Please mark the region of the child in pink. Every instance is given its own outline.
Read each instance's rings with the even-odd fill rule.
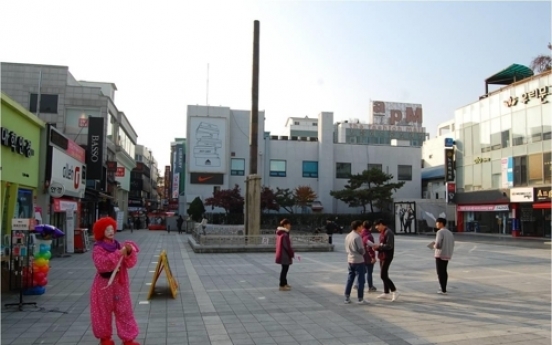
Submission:
[[[135,340],[139,333],[139,329],[134,317],[130,292],[128,269],[134,267],[137,262],[138,247],[134,242],[128,241],[122,244],[114,239],[117,224],[115,220],[109,217],[99,219],[94,225],[93,229],[95,240],[92,257],[97,271],[92,286],[90,299],[92,328],[96,338],[100,339],[102,345],[116,345],[112,339],[112,318],[115,313],[117,333],[124,345],[140,345]],[[116,268],[121,258],[121,264],[111,285],[107,286],[112,273]]]

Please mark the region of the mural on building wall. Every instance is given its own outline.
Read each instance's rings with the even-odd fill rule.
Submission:
[[[191,151],[190,164],[190,172],[226,172],[226,121],[224,118],[210,117],[190,117],[190,147]]]
[[[416,204],[413,202],[403,202],[399,203],[395,203],[394,207],[395,209],[395,233],[405,234],[416,233]]]

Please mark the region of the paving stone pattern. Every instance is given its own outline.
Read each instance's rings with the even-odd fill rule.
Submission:
[[[455,256],[449,266],[449,296],[437,295],[437,282],[432,254],[426,247],[428,237],[396,237],[397,252],[389,274],[402,294],[398,302],[375,300],[376,294],[366,294],[367,305],[343,305],[343,291],[347,273],[343,245],[344,235],[335,235],[336,252],[302,254],[302,260],[291,267],[288,279],[293,290],[289,292],[278,292],[279,265],[274,264],[274,255],[269,253],[194,254],[187,243],[187,235],[141,230],[133,233],[124,232],[117,235],[119,240],[134,239],[141,247],[138,266],[130,271],[135,314],[141,330],[139,341],[143,344],[239,345],[262,344],[339,345],[345,344],[402,345],[447,344],[451,345],[490,344],[551,344],[551,288],[550,250],[493,244],[457,241]],[[98,344],[92,333],[89,314],[89,291],[94,273],[90,252],[53,260],[46,294],[39,296],[25,296],[25,301],[36,301],[39,308],[25,307],[23,312],[2,306],[1,344],[84,345]],[[170,298],[164,273],[159,280],[157,292],[149,303],[145,302],[159,254],[163,249],[167,250],[172,270],[181,287],[176,299]],[[2,303],[17,302],[17,296],[3,294]],[[381,291],[382,286],[377,267],[374,273],[375,286]]]

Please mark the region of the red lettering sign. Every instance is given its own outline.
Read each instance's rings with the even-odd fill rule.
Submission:
[[[81,179],[81,167],[76,166],[74,170],[74,189],[77,190],[78,190],[80,185]]]
[[[115,176],[118,177],[124,177],[125,175],[125,168],[123,167],[117,167],[117,169],[115,173]]]

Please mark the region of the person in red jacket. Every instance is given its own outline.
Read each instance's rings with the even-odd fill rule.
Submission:
[[[364,255],[364,259],[366,268],[367,279],[366,280],[368,284],[368,292],[376,292],[377,288],[373,284],[373,279],[372,277],[374,265],[377,260],[376,254],[372,246],[368,245],[368,241],[374,244],[374,239],[371,230],[372,225],[370,221],[363,221],[363,230],[361,234],[364,246],[366,251]],[[358,289],[358,284],[355,284],[355,289]]]
[[[277,238],[276,239],[276,247],[275,262],[281,265],[280,281],[279,288],[280,291],[288,291],[292,288],[287,284],[287,275],[289,268],[289,266],[293,263],[294,253],[289,236],[289,232],[291,227],[291,223],[288,219],[284,219],[280,221],[280,225],[276,231]]]

